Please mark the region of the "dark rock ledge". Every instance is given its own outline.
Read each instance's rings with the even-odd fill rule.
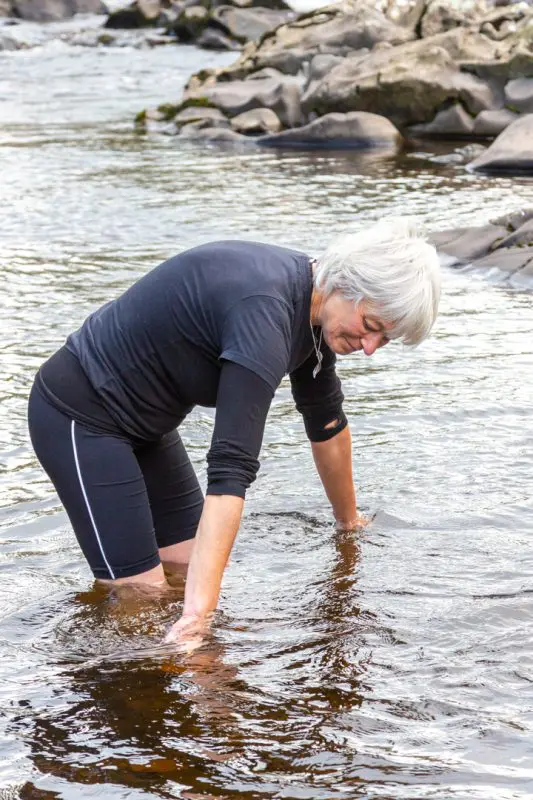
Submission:
[[[232,141],[282,147],[348,146],[397,148],[412,139],[440,138],[464,141],[486,141],[503,134],[488,150],[472,162],[471,169],[483,171],[533,172],[533,9],[524,2],[494,7],[481,0],[467,11],[459,10],[454,0],[414,0],[402,14],[392,3],[382,12],[372,0],[344,0],[282,24],[246,45],[235,63],[223,69],[201,71],[190,78],[180,103],[164,112],[165,131],[190,138],[201,131],[201,140],[220,138],[217,130],[233,130]],[[140,130],[160,126],[160,110],[140,113],[136,122]],[[215,109],[223,116],[205,114],[201,120],[184,120],[180,113],[192,106]],[[388,126],[388,136],[377,135],[377,116],[382,118],[380,132]]]
[[[440,253],[444,255],[444,261],[449,265],[489,271],[500,280],[518,288],[533,289],[533,209],[510,213],[495,219],[482,226],[450,229],[433,233],[429,238]]]

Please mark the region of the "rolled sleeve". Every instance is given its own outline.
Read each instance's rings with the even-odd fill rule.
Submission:
[[[335,371],[336,356],[324,342],[321,349],[323,355],[322,367],[314,379],[313,373],[317,360],[314,352],[295,370],[290,375],[292,392],[298,411],[302,414],[307,435],[311,442],[327,441],[342,431],[347,426],[347,420],[342,408],[344,397],[339,379]]]

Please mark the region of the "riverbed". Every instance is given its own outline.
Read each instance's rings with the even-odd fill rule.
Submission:
[[[25,419],[26,398],[36,368],[91,311],[165,258],[187,247],[219,238],[259,239],[319,253],[333,234],[361,228],[382,216],[410,213],[430,229],[482,223],[507,211],[533,206],[533,180],[525,178],[491,178],[466,172],[455,145],[425,143],[398,158],[342,152],[277,152],[241,147],[199,146],[164,135],[140,136],[132,123],[139,109],[177,100],[188,76],[199,68],[230,63],[234,54],[213,54],[190,47],[89,47],[73,44],[71,32],[98,20],[53,27],[18,26],[17,33],[35,46],[0,56],[1,283],[0,472],[0,798],[212,798],[524,800],[533,796],[533,554],[532,453],[533,296],[503,283],[500,275],[445,268],[441,313],[432,338],[415,351],[393,343],[368,359],[357,353],[338,362],[354,441],[354,464],[360,507],[375,520],[358,535],[335,533],[298,416],[285,383],[277,393],[268,420],[258,480],[249,492],[244,521],[225,577],[219,612],[206,646],[188,656],[160,647],[162,634],[180,612],[183,584],[169,597],[117,599],[96,591],[60,504],[30,448]],[[203,483],[213,419],[212,411],[196,408],[181,432]]]

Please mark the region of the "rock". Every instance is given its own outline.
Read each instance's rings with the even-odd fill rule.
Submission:
[[[409,130],[411,134],[433,137],[467,137],[472,133],[474,125],[474,121],[472,117],[463,107],[459,102],[439,112],[429,124],[412,126]]]
[[[474,267],[484,269],[497,269],[502,272],[513,273],[519,270],[521,271],[526,267],[531,266],[533,262],[533,251],[528,250],[528,248],[505,248],[507,249],[498,250],[472,263]]]
[[[487,224],[489,225],[446,231],[442,231],[430,236],[430,240],[438,250],[452,256],[458,263],[470,263],[488,254],[493,248],[498,240],[503,240],[507,235],[507,229],[500,225]]]
[[[506,106],[514,111],[521,113],[533,113],[533,78],[518,78],[512,80],[507,83],[504,90]]]
[[[271,10],[280,10],[293,12],[292,7],[283,0],[231,0],[232,6],[244,9],[251,9],[259,7],[259,8]],[[228,0],[210,0],[211,9],[228,4]]]
[[[415,38],[415,33],[392,22],[379,10],[371,0],[344,0],[339,3],[302,15],[292,22],[281,26],[263,38],[257,45],[248,49],[236,63],[222,72],[228,77],[243,78],[250,73],[265,67],[273,67],[286,74],[296,75],[304,63],[310,61],[314,55],[326,53],[343,56],[354,51],[372,47],[379,42],[389,42],[395,45]]]
[[[185,42],[195,41],[206,28],[209,21],[209,11],[204,6],[195,4],[182,9],[174,23],[170,27],[179,39]]]
[[[483,154],[470,163],[469,168],[473,170],[487,172],[507,172],[514,173],[533,172],[533,113],[521,117],[508,126],[487,149]]]
[[[516,230],[508,235],[504,239],[498,246],[498,248],[521,247],[533,247],[533,219],[530,219]]]
[[[304,86],[304,90],[307,91],[323,78],[335,67],[342,62],[343,58],[344,57],[331,54],[318,54],[313,57],[309,63],[306,82]]]
[[[431,234],[429,238],[439,252],[451,256],[456,264],[469,265],[476,269],[482,269],[494,275],[503,274],[506,282],[520,288],[533,288],[533,209],[506,214],[484,226],[452,229]]]
[[[0,34],[0,51],[13,51],[21,49],[21,45],[15,40],[9,37]]]
[[[79,13],[86,14],[97,14],[102,15],[108,13],[105,5],[99,0],[38,0],[13,0],[12,13],[22,19],[37,22],[44,22],[64,20],[70,18]]]
[[[266,108],[258,108],[243,113],[232,119],[231,124],[232,129],[240,133],[247,135],[270,133],[276,133],[280,131],[282,126],[280,121],[276,114],[270,109]]]
[[[347,114],[331,113],[313,121],[307,125],[280,133],[272,136],[264,136],[259,139],[260,144],[272,147],[329,147],[358,148],[362,149],[383,147],[396,148],[402,144],[402,136],[390,121],[376,114],[364,112],[352,112]]]
[[[461,72],[456,60],[466,53],[484,51],[487,56],[495,51],[493,45],[482,37],[462,29],[458,29],[446,34],[441,34],[430,39],[397,46],[391,50],[372,52],[363,56],[354,55],[345,59],[302,98],[303,113],[321,115],[334,111],[347,112],[357,110],[374,112],[385,116],[398,126],[429,123],[445,104],[460,100],[470,113],[475,114],[500,102],[497,90],[470,74]]]
[[[229,5],[221,5],[211,12],[211,21],[221,26],[228,35],[234,39],[243,42],[257,40],[267,32],[274,29],[294,16],[293,12],[256,7],[243,9]]]
[[[533,77],[533,52],[519,48],[504,58],[493,59],[489,60],[476,60],[464,59],[461,64],[461,70],[475,75],[485,81],[495,82],[502,85],[506,82],[514,78]]]
[[[533,208],[509,213],[490,221],[494,225],[503,225],[509,233],[517,230],[529,220],[533,219]]]
[[[220,110],[216,108],[190,106],[178,112],[173,118],[174,123],[178,127],[195,122],[199,122],[205,120],[209,120],[214,127],[222,123],[221,127],[225,127],[226,118]]]
[[[195,43],[199,47],[212,50],[237,50],[237,51],[241,49],[241,43],[229,37],[220,30],[216,30],[207,26],[197,38]]]
[[[226,116],[233,117],[255,108],[270,108],[276,113],[284,127],[295,127],[301,122],[299,82],[293,79],[287,79],[282,75],[273,71],[270,75],[254,79],[215,83],[197,90],[187,90],[185,94],[185,100],[192,99],[204,105],[210,105],[220,108]]]
[[[163,6],[160,0],[137,0],[126,7],[118,9],[110,14],[105,23],[105,27],[117,29],[131,29],[159,25],[163,10]]]
[[[497,110],[486,110],[479,113],[474,120],[473,134],[477,136],[485,136],[490,137],[497,136],[519,117],[508,109],[499,109]]]
[[[445,0],[431,0],[426,5],[424,11],[418,24],[418,28],[422,38],[427,38],[447,31],[460,26],[464,26],[473,21],[474,15],[471,10],[466,9],[453,5]]]

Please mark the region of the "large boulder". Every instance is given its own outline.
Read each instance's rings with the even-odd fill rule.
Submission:
[[[365,55],[354,55],[345,59],[302,97],[302,109],[304,113],[321,115],[335,111],[368,111],[384,115],[399,127],[431,122],[437,113],[452,102],[460,102],[472,116],[499,103],[499,95],[490,85],[473,75],[461,71],[457,62],[470,53],[484,53],[488,59],[494,54],[494,44],[481,35],[460,28],[448,33],[387,49],[378,48]]]
[[[513,122],[518,119],[518,115],[506,108],[482,111],[475,117],[473,125],[473,134],[477,137],[493,137],[497,136],[501,133]]]
[[[528,114],[519,118],[505,129],[487,149],[487,150],[470,163],[470,169],[489,173],[496,173],[503,172],[516,174],[533,172],[533,114]]]
[[[289,128],[298,126],[301,122],[300,99],[300,82],[292,78],[287,78],[274,70],[266,70],[263,74],[244,80],[237,80],[229,82],[220,82],[202,86],[197,90],[189,88],[184,95],[185,102],[193,103],[199,105],[209,105],[217,107],[228,117],[233,117],[255,108],[269,108],[276,113],[283,126]]]
[[[297,74],[304,63],[309,62],[314,55],[326,53],[343,56],[358,50],[371,48],[378,43],[386,42],[396,45],[415,38],[414,30],[402,27],[391,21],[369,0],[343,0],[343,2],[302,15],[292,22],[282,25],[270,34],[266,34],[258,44],[247,48],[239,60],[223,71],[226,78],[242,78],[251,73],[266,67],[273,67],[287,74]]]
[[[12,13],[15,16],[29,21],[42,22],[58,21],[70,18],[79,13],[86,14],[95,14],[102,15],[107,13],[107,9],[101,0],[13,0]]]
[[[210,17],[211,23],[216,23],[233,38],[242,42],[258,40],[267,32],[276,28],[294,16],[294,12],[259,7],[247,8],[242,8],[230,5],[221,5],[213,10]]]
[[[336,148],[354,148],[359,149],[382,148],[395,149],[402,145],[402,138],[399,132],[389,120],[375,114],[364,112],[352,112],[347,114],[333,113],[328,114],[304,126],[269,136],[265,136],[258,139],[260,144],[272,147],[311,148],[321,147]]]

